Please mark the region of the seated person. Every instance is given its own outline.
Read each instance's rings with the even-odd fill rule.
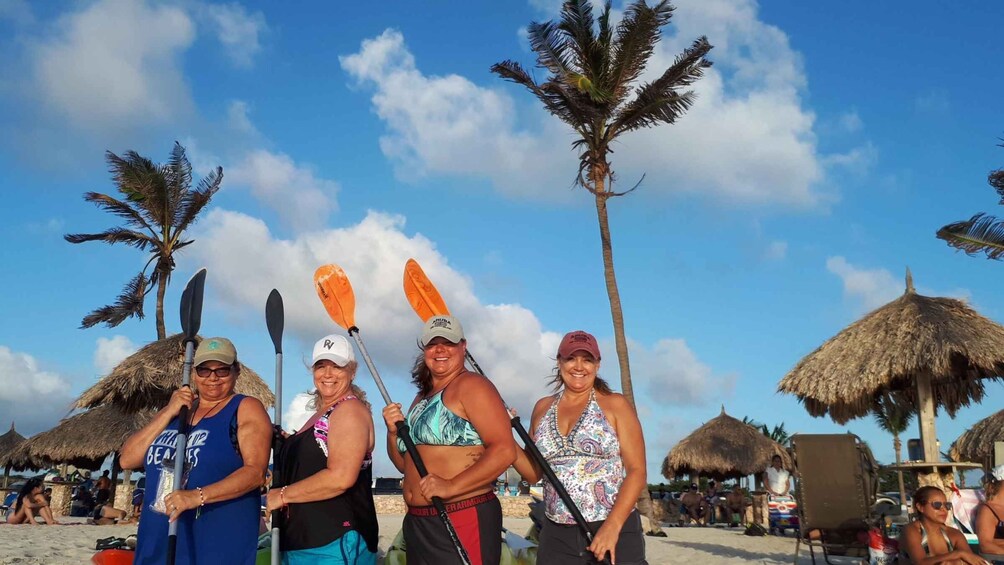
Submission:
[[[112,525],[125,521],[127,513],[123,510],[117,509],[108,501],[109,489],[99,489],[94,509],[91,516],[96,525]]]
[[[70,516],[75,517],[81,517],[90,515],[93,511],[95,503],[92,493],[81,484],[74,488],[71,500],[70,512]]]
[[[939,488],[931,486],[919,488],[913,496],[914,508],[917,519],[903,528],[900,535],[900,551],[903,558],[914,565],[955,564],[986,565],[986,561],[971,551],[964,535],[959,530],[945,525],[951,511],[951,504]]]
[[[771,465],[764,473],[764,485],[770,497],[789,497],[791,488],[791,476],[789,471],[783,468],[783,463],[780,455],[775,454],[772,458]]]
[[[688,517],[700,525],[704,525],[705,513],[705,499],[700,492],[697,483],[692,483],[689,490],[682,495],[680,500],[681,506],[680,510],[681,516],[681,524],[685,523]]]
[[[716,513],[720,504],[720,495],[718,491],[716,482],[713,479],[708,481],[708,488],[704,495],[705,501],[705,524],[712,524],[716,523]]]
[[[1004,551],[1004,512],[1004,464],[994,468],[985,479],[985,502],[980,507],[976,516],[975,531],[979,540],[980,553],[1003,555]]]
[[[734,489],[725,495],[725,500],[722,506],[724,511],[726,523],[731,524],[734,522],[742,523],[745,519],[745,512],[748,505],[744,490],[737,485]]]
[[[145,477],[141,477],[137,482],[136,486],[133,491],[132,495],[133,515],[133,519],[138,521],[142,511],[145,491]],[[271,478],[270,475],[265,484],[267,485],[271,484]]]
[[[38,524],[38,518],[51,525],[58,523],[55,519],[46,499],[43,494],[42,480],[36,477],[28,480],[19,492],[14,506],[7,516],[7,523],[12,524]]]

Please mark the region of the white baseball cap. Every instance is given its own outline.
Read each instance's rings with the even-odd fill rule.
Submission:
[[[317,341],[313,349],[312,364],[316,364],[319,360],[329,360],[340,367],[344,367],[355,360],[352,346],[344,336],[333,334],[325,337]]]

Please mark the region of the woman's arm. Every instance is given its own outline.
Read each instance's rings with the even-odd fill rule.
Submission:
[[[525,446],[522,449],[517,446],[516,453],[516,459],[513,464],[514,467],[527,482],[533,484],[541,480],[543,473],[542,467],[529,455],[529,452]],[[531,439],[535,440],[535,432],[541,419],[553,401],[553,397],[546,397],[537,401],[534,407],[530,422],[529,432]]]
[[[175,491],[166,498],[167,503],[177,505],[170,517],[172,521],[185,510],[196,508],[201,505],[233,499],[262,486],[268,463],[272,433],[271,421],[261,402],[253,397],[242,398],[237,414],[238,426],[237,433],[238,443],[243,461],[243,465],[218,482],[203,486],[200,493],[198,489]]]
[[[626,398],[619,394],[610,394],[602,407],[608,418],[612,420],[620,444],[621,456],[626,473],[613,508],[588,548],[601,561],[606,552],[610,552],[611,562],[616,562],[614,551],[623,524],[636,506],[642,492],[647,486],[647,478],[645,445],[641,426],[635,411]],[[699,501],[704,499],[699,496]]]
[[[183,387],[174,391],[167,405],[159,411],[148,424],[128,438],[120,451],[119,465],[124,469],[136,470],[143,468],[147,451],[151,444],[180,412],[182,407],[186,407],[190,410],[194,401],[194,394],[190,387]]]
[[[1000,554],[1004,553],[1004,540],[993,539],[998,520],[991,510],[984,503],[979,509],[976,520],[975,529],[978,537],[981,552],[986,553]]]
[[[482,440],[484,451],[474,463],[451,479],[445,479],[430,473],[420,481],[422,494],[430,499],[436,495],[445,499],[467,493],[494,482],[499,475],[515,461],[516,448],[510,427],[510,421],[500,396],[493,384],[485,377],[468,372],[457,384],[456,396],[461,402],[466,419],[471,423]]]
[[[397,441],[398,437],[397,433],[396,422],[405,421],[402,411],[402,405],[399,403],[392,403],[384,407],[382,412],[387,430],[386,450],[389,458],[397,470],[403,473],[405,465],[405,453],[398,451]]]
[[[365,456],[373,447],[373,423],[371,414],[367,406],[361,402],[344,402],[331,415],[329,421],[327,466],[315,474],[280,489],[270,489],[267,498],[267,508],[269,512],[286,504],[326,500],[342,494],[356,482]]]

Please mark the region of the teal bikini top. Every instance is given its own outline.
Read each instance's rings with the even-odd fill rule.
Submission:
[[[410,410],[407,417],[411,435],[416,445],[455,446],[468,446],[483,445],[483,441],[470,422],[456,415],[445,406],[442,399],[445,388],[435,395],[421,399]],[[406,451],[403,441],[399,437],[397,441],[398,450],[402,453]]]

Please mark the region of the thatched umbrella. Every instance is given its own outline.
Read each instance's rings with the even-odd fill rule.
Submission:
[[[693,474],[706,476],[720,480],[758,474],[766,470],[775,454],[781,456],[785,468],[793,469],[793,461],[785,448],[762,433],[759,429],[727,415],[723,406],[720,415],[704,424],[673,447],[663,462],[662,473],[668,479],[684,474]]]
[[[1004,441],[1004,409],[977,423],[958,437],[949,450],[950,457],[956,461],[964,461],[983,462],[989,460],[994,455],[994,443]]]
[[[57,426],[50,430],[40,433],[25,441],[12,453],[9,463],[16,469],[53,467],[65,462],[84,469],[97,469],[108,454],[118,451],[127,438],[145,425],[153,415],[151,410],[129,413],[114,405],[105,405],[63,419]]]
[[[11,465],[6,461],[9,456],[21,443],[25,441],[25,437],[18,433],[15,428],[14,422],[12,421],[10,430],[6,433],[0,436],[0,466],[4,467],[3,489],[7,487]]]
[[[878,397],[889,392],[897,400],[918,408],[921,438],[927,463],[939,461],[934,421],[936,405],[953,415],[961,407],[982,399],[985,393],[983,378],[999,379],[1004,373],[1004,327],[982,316],[963,302],[955,299],[926,297],[915,293],[911,274],[907,269],[906,290],[903,296],[873,311],[846,328],[803,359],[780,381],[778,391],[797,395],[812,416],[828,415],[839,424],[870,413]]]
[[[83,393],[74,404],[78,408],[93,408],[107,404],[115,404],[127,412],[135,412],[145,409],[158,409],[166,405],[173,390],[180,386],[184,357],[184,334],[175,334],[167,338],[150,343],[122,361],[107,375]],[[241,374],[236,383],[236,392],[258,398],[267,408],[275,404],[274,394],[256,372],[242,364]],[[196,337],[196,341],[201,341],[202,337]]]

